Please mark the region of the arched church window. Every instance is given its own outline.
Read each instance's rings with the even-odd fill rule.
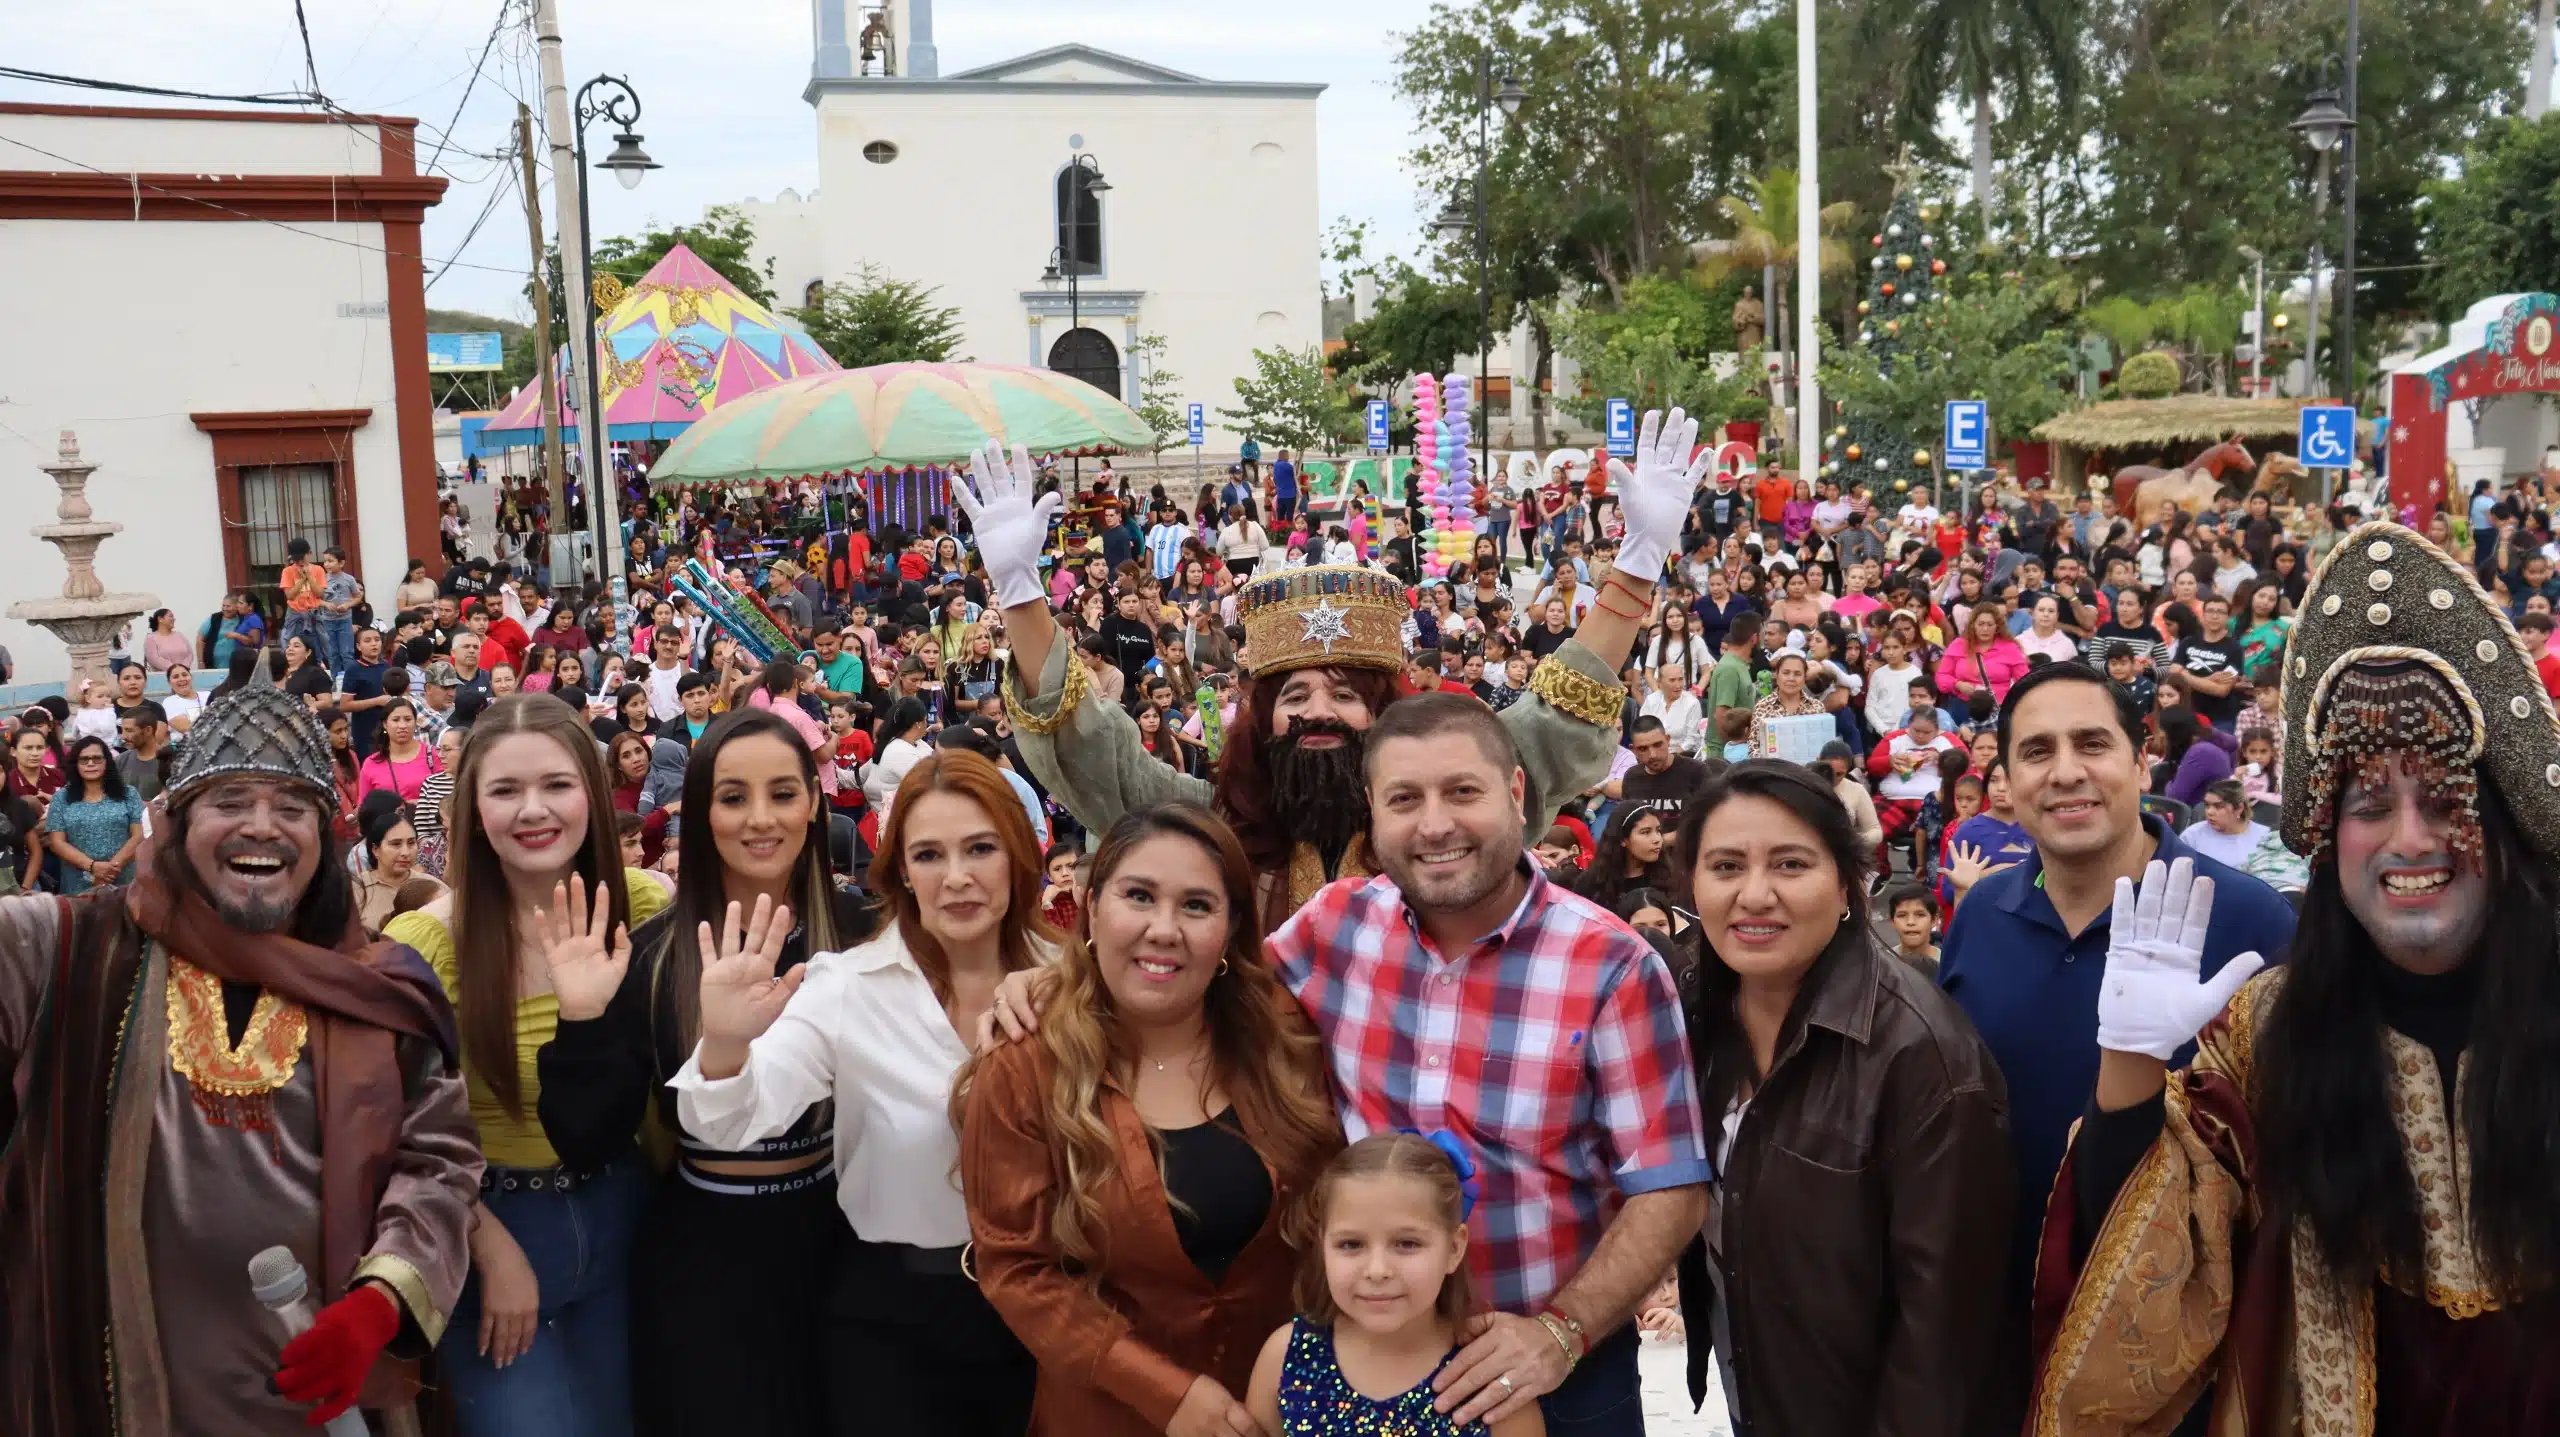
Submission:
[[[1122,378],[1120,354],[1117,346],[1105,335],[1093,329],[1080,327],[1065,332],[1053,345],[1049,353],[1049,366],[1052,370],[1083,380],[1115,398],[1122,398]]]
[[[893,162],[899,157],[900,151],[894,143],[883,140],[875,140],[865,144],[861,152],[866,161],[880,165],[885,165]]]
[[[1056,218],[1056,243],[1060,257],[1060,272],[1090,277],[1102,273],[1102,198],[1089,188],[1093,172],[1070,165],[1059,170],[1054,183],[1054,211]]]

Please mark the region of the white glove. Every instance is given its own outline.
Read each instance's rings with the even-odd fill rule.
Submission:
[[[972,523],[981,560],[993,584],[998,608],[1048,602],[1038,562],[1046,544],[1050,521],[1062,505],[1064,496],[1056,491],[1034,500],[1038,473],[1024,446],[1016,445],[1009,460],[1000,441],[990,440],[983,446],[967,479],[952,486],[953,498]]]
[[[1636,446],[1636,467],[1631,473],[1621,460],[1610,458],[1607,470],[1616,482],[1625,530],[1613,568],[1646,584],[1660,583],[1677,544],[1691,502],[1713,460],[1712,451],[1701,451],[1691,458],[1700,424],[1675,406],[1664,423],[1661,411],[1647,411],[1642,422]]]
[[[2097,1043],[2104,1050],[2147,1055],[2165,1061],[2200,1032],[2264,964],[2255,952],[2235,956],[2210,979],[2199,979],[2215,887],[2212,878],[2195,878],[2191,859],[2180,858],[2173,866],[2152,860],[2138,892],[2130,879],[2117,879],[2110,936],[2098,1005]]]

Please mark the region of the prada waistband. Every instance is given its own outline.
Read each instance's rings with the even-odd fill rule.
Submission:
[[[806,1170],[755,1178],[701,1172],[688,1163],[680,1164],[678,1170],[683,1181],[694,1188],[727,1196],[754,1197],[785,1195],[832,1183],[835,1175],[830,1159]]]

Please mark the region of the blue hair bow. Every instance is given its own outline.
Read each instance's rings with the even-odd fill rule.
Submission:
[[[1438,1129],[1426,1134],[1417,1129],[1406,1128],[1399,1131],[1422,1138],[1438,1150],[1449,1160],[1459,1179],[1462,1222],[1470,1217],[1481,1193],[1477,1167],[1462,1139],[1445,1129]]]

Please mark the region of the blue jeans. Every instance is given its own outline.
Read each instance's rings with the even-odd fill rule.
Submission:
[[[627,1437],[631,1431],[628,1290],[629,1256],[654,1184],[645,1160],[629,1154],[599,1177],[568,1192],[490,1189],[482,1201],[524,1251],[540,1288],[540,1325],[530,1348],[502,1371],[476,1351],[481,1310],[479,1276],[468,1280],[438,1349],[442,1368],[454,1396],[459,1430],[466,1437],[512,1437],[533,1432],[548,1437]],[[517,1171],[491,1167],[493,1178]]]
[[[280,650],[285,641],[299,633],[317,656],[323,651],[318,610],[298,611],[287,608],[273,640]]]
[[[1547,1437],[1643,1437],[1645,1430],[1637,1333],[1632,1323],[1595,1346],[1559,1388],[1539,1400]]]
[[[353,661],[353,622],[347,615],[323,615],[320,621],[320,658],[332,673],[343,674]]]

